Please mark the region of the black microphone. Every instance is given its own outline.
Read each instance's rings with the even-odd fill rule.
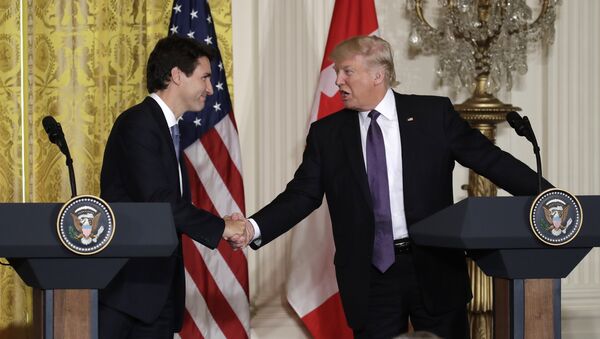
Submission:
[[[532,127],[530,122],[527,116],[521,117],[516,111],[512,111],[506,114],[506,119],[509,124],[516,132],[519,136],[523,136],[532,143],[534,153],[536,157],[537,170],[538,178],[538,192],[541,193],[542,189],[542,169],[540,153],[540,149]]]
[[[42,125],[48,136],[51,143],[53,143],[57,145],[66,158],[66,164],[68,168],[72,195],[74,198],[76,195],[76,187],[75,176],[73,166],[73,161],[70,154],[69,150],[61,125],[51,116],[45,116],[42,120]]]
[[[62,129],[61,125],[51,116],[47,116],[42,119],[42,124],[48,136],[51,143],[58,145],[62,153],[66,155],[64,147],[66,143]]]
[[[527,132],[526,130],[527,128],[522,117],[516,112],[514,111],[510,111],[512,112],[507,113],[506,118],[507,121],[512,128],[516,131],[519,136],[526,136]]]

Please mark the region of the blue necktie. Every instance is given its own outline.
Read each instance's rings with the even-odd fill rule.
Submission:
[[[372,199],[375,221],[372,263],[379,271],[384,272],[393,264],[395,260],[389,191],[385,147],[382,131],[376,120],[380,116],[379,112],[373,110],[367,115],[372,119],[367,134],[366,147],[367,169],[368,180]]]
[[[176,125],[171,126],[170,131],[171,129],[171,134],[175,151],[178,163],[179,163],[180,151],[180,135],[179,128],[178,124],[174,124]]]

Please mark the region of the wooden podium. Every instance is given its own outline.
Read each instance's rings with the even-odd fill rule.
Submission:
[[[97,290],[105,287],[125,264],[130,257],[163,257],[170,256],[178,244],[170,205],[166,203],[117,203],[109,204],[115,214],[115,232],[111,242],[102,252],[92,255],[78,255],[65,248],[58,238],[56,222],[62,203],[0,203],[0,231],[0,257],[5,257],[27,285],[43,291],[34,293],[34,324],[38,330],[36,337],[69,339],[74,338],[98,338],[97,313]]]
[[[463,249],[486,274],[495,278],[495,287],[508,284],[508,295],[495,295],[494,318],[496,338],[544,338],[549,337],[560,338],[560,278],[565,278],[589,252],[592,248],[600,245],[600,227],[594,226],[600,222],[600,196],[579,196],[579,200],[584,214],[581,229],[576,238],[562,246],[552,246],[544,244],[535,237],[529,225],[529,210],[534,197],[469,197],[411,226],[409,232],[415,243],[424,246]],[[538,329],[550,329],[549,335],[543,335]],[[546,291],[539,294],[535,291]]]

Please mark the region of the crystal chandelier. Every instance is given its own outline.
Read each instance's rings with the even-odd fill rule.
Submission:
[[[503,84],[510,90],[513,83],[513,72],[523,75],[527,72],[526,53],[529,46],[540,43],[546,45],[552,44],[554,37],[555,10],[559,0],[540,0],[541,8],[537,18],[532,21],[532,10],[524,0],[438,0],[441,13],[437,28],[433,27],[425,18],[423,11],[424,0],[406,0],[407,9],[411,19],[412,25],[409,41],[412,47],[425,54],[438,54],[439,60],[436,72],[444,84],[459,90],[463,88],[493,95],[498,92]]]
[[[521,109],[496,99],[495,95],[504,84],[509,91],[513,83],[513,72],[522,75],[527,72],[526,56],[528,49],[537,44],[549,46],[553,41],[557,0],[540,0],[540,8],[538,17],[533,19],[532,9],[527,5],[526,0],[438,0],[440,15],[435,28],[426,20],[423,12],[424,0],[406,0],[407,9],[411,19],[412,25],[409,41],[412,47],[425,54],[437,54],[439,58],[436,72],[444,84],[451,86],[457,90],[468,89],[473,93],[464,103],[454,105],[455,109],[475,128],[492,141],[495,139],[496,125],[504,121],[506,113]],[[500,312],[496,314],[501,319],[494,325],[493,307],[508,308],[505,298],[494,299],[495,292],[490,278],[485,276],[471,260],[469,267],[474,296],[468,307],[471,326],[471,338],[478,339],[492,338],[494,328],[502,330],[502,324],[507,323]],[[471,170],[469,174],[469,184],[462,187],[468,191],[469,196],[495,196],[497,191],[493,183]],[[508,295],[507,289],[500,286],[498,295]]]

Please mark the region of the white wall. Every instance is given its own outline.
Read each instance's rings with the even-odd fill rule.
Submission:
[[[314,91],[321,63],[334,0],[233,0],[234,96],[243,156],[247,211],[253,213],[276,196],[292,176],[300,160]],[[499,93],[500,99],[521,107],[533,124],[542,148],[545,176],[553,183],[576,194],[600,194],[599,114],[600,108],[599,90],[600,68],[596,59],[600,56],[600,25],[595,19],[600,17],[600,4],[594,0],[562,1],[557,18],[555,43],[548,51],[536,49],[528,55],[529,73],[516,79],[513,91]],[[289,266],[289,236],[284,236],[259,251],[249,251],[253,338],[306,338],[307,334],[287,306],[283,289]],[[434,74],[435,56],[410,56],[406,42],[410,26],[404,11],[404,0],[376,0],[381,35],[394,46],[397,74],[401,84],[395,89],[404,93],[451,95],[451,90],[440,86]],[[563,337],[600,337],[600,282],[600,253],[595,249],[563,283]],[[497,144],[534,168],[535,162],[530,145],[504,124],[498,127]],[[458,169],[455,173],[455,198],[460,199],[467,195],[459,186],[466,182],[466,170]],[[456,103],[465,97],[451,96]]]

